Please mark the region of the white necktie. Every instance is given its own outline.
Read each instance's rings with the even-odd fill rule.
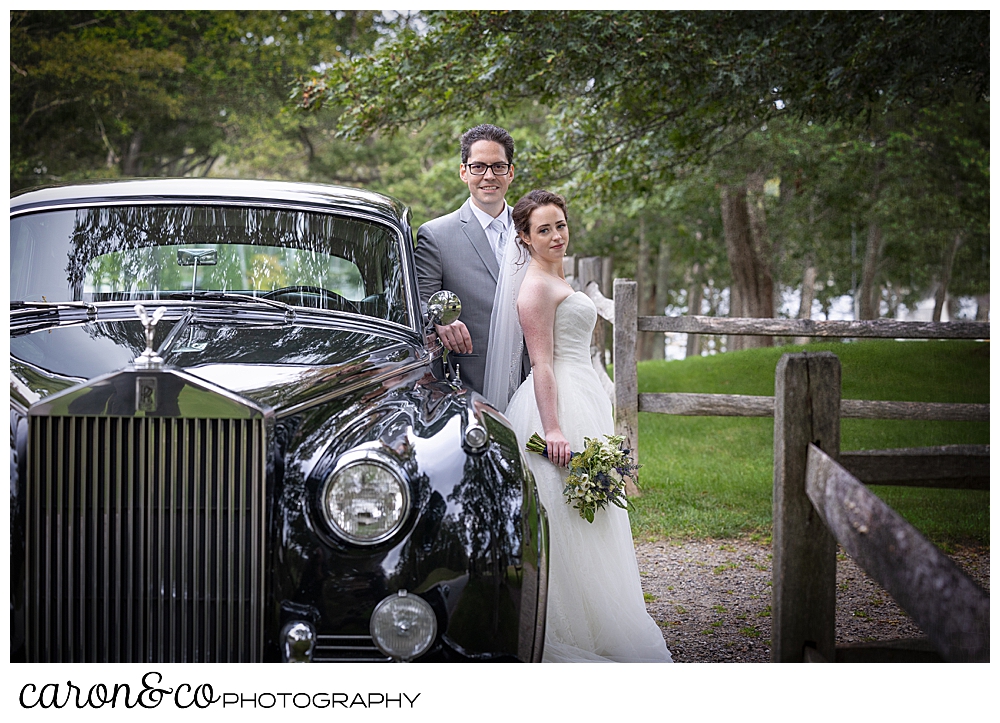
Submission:
[[[495,252],[498,264],[502,264],[506,240],[505,236],[506,226],[498,217],[491,222],[489,228],[497,234],[497,238],[495,246]]]

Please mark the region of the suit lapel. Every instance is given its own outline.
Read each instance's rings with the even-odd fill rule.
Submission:
[[[490,273],[495,283],[498,279],[499,266],[494,252],[485,233],[471,208],[471,198],[461,207],[459,216],[464,233]]]

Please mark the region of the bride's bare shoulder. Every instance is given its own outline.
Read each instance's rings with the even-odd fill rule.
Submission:
[[[517,304],[519,311],[531,310],[540,310],[546,308],[555,309],[568,295],[572,294],[572,289],[563,281],[530,266],[523,280],[518,297]]]

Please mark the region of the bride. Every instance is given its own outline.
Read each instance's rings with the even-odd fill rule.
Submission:
[[[627,512],[611,504],[598,512],[590,524],[562,496],[571,450],[583,451],[584,437],[597,438],[614,433],[612,406],[590,362],[590,340],[597,316],[593,302],[583,292],[574,292],[563,276],[563,260],[569,239],[565,201],[560,195],[535,189],[517,201],[512,213],[518,243],[508,242],[501,268],[487,363],[485,396],[509,418],[522,449],[534,431],[543,435],[549,458],[526,452],[550,525],[550,560],[544,662],[672,662],[659,627],[646,612]],[[516,387],[521,353],[522,331],[533,369],[524,383]],[[517,246],[527,249],[530,261]]]

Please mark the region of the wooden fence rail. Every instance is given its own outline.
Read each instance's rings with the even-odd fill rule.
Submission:
[[[776,366],[775,397],[680,393],[638,394],[636,352],[638,331],[829,338],[949,339],[990,339],[988,322],[827,321],[693,317],[638,316],[635,281],[615,279],[613,301],[601,294],[595,269],[583,260],[578,263],[577,287],[593,299],[599,316],[613,324],[615,380],[602,379],[614,403],[616,431],[638,455],[638,412],[774,418],[773,554],[772,569],[772,661],[981,661],[989,659],[989,597],[948,558],[863,485],[869,484],[900,485],[989,490],[989,445],[959,445],[906,449],[840,452],[840,418],[968,421],[989,422],[989,404],[952,404],[840,399],[840,360],[832,353],[785,354]],[[838,543],[911,615],[928,639],[835,647],[836,547]],[[603,346],[595,333],[592,361],[599,374],[605,374]]]
[[[990,490],[989,469],[990,445],[947,445],[934,447],[851,451],[840,453],[840,464],[853,476],[866,484],[896,485],[957,489]]]
[[[823,321],[780,319],[756,319],[695,316],[637,316],[636,282],[626,279],[614,279],[614,300],[603,296],[598,281],[598,259],[583,258],[575,262],[578,274],[573,283],[594,301],[599,317],[613,324],[615,383],[608,377],[604,368],[603,351],[596,342],[592,348],[592,361],[615,407],[616,433],[625,437],[630,449],[638,450],[638,411],[691,416],[773,417],[774,398],[757,396],[677,393],[638,393],[636,362],[637,335],[639,331],[833,338],[946,339],[990,339],[988,322],[909,322],[886,319],[867,321]],[[989,421],[989,404],[956,404],[843,399],[839,404],[842,418],[954,421]]]
[[[989,596],[949,558],[831,457],[814,445],[809,444],[805,488],[809,500],[838,543],[910,615],[945,661],[952,662],[989,662]]]
[[[638,398],[638,411],[688,416],[722,416],[773,417],[774,397],[761,396],[682,393],[639,393]],[[842,399],[840,406],[841,418],[864,419],[942,421],[966,421],[989,422],[989,404],[902,402]]]
[[[835,354],[825,353],[785,354],[776,368],[773,517],[772,660],[776,662],[817,662],[843,660],[927,660],[926,644],[900,641],[887,652],[886,645],[852,646],[849,652],[835,648],[836,543],[840,543],[866,573],[879,583],[916,622],[935,651],[946,661],[989,661],[989,596],[948,558],[867,488],[847,467],[852,467],[880,483],[892,478],[905,485],[908,476],[923,478],[985,477],[988,489],[988,446],[956,446],[843,454],[839,452],[840,400],[840,364]]]
[[[965,321],[931,322],[900,321],[889,319],[882,319],[866,321],[815,320],[760,318],[739,318],[692,316],[638,316],[636,322],[638,331],[692,333],[726,335],[787,336],[829,338],[898,338],[921,339],[989,339],[989,323]]]

